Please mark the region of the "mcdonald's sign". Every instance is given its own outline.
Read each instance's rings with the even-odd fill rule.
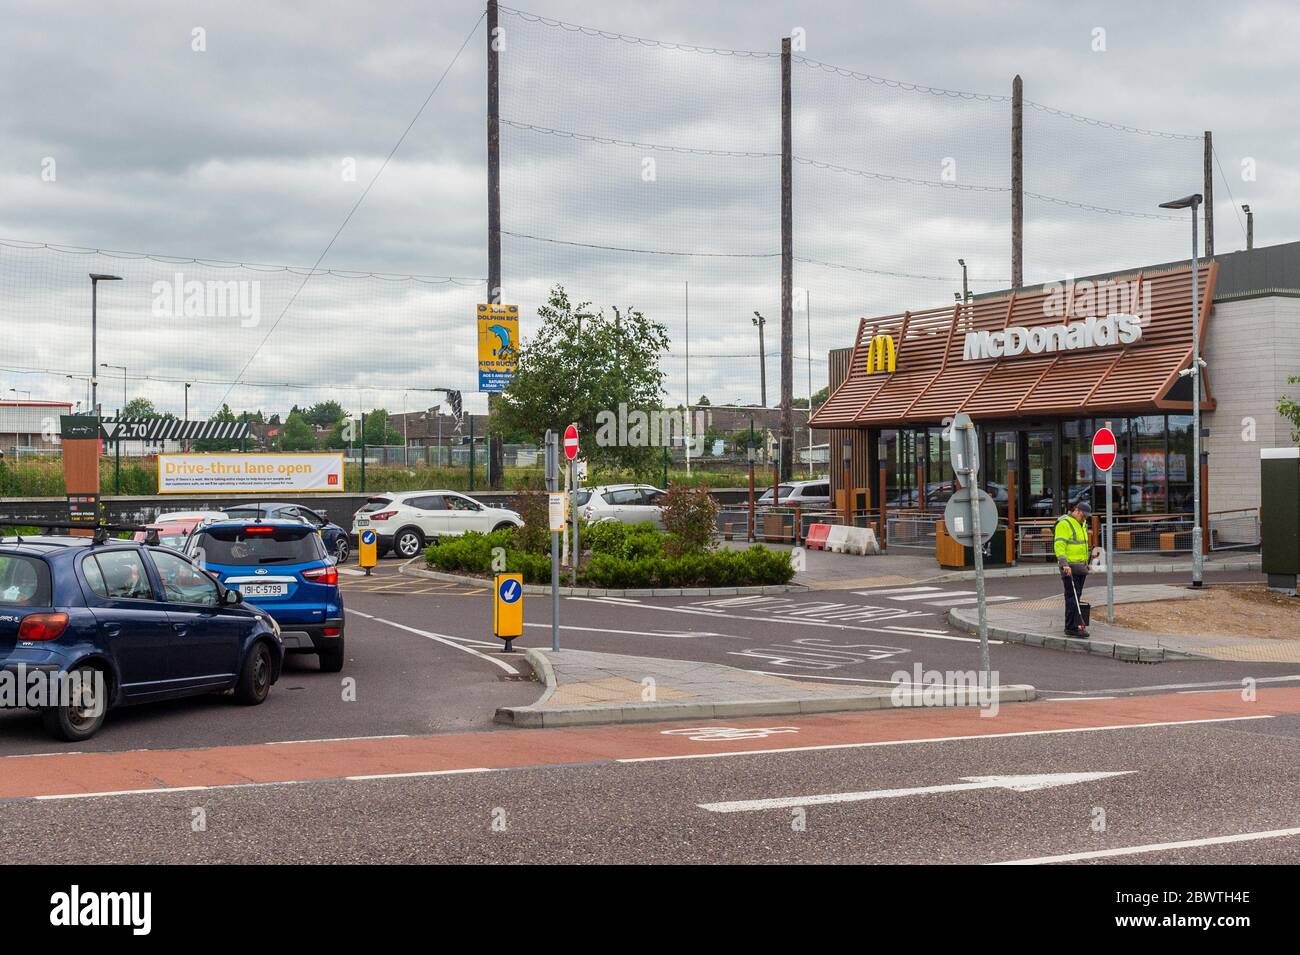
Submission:
[[[889,335],[877,335],[872,338],[867,354],[865,373],[870,374],[876,372],[894,372],[896,368],[896,352],[893,338]]]

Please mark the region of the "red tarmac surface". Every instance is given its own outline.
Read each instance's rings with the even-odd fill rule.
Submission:
[[[1300,713],[1300,688],[1260,689],[1256,702],[1243,701],[1239,691],[1134,697],[1106,700],[1006,704],[995,717],[982,717],[976,708],[932,708],[803,717],[773,716],[740,719],[541,730],[527,729],[443,735],[103,753],[58,753],[0,758],[0,798],[62,797],[89,794],[300,782],[364,776],[592,763],[618,760],[690,756],[943,739],[1270,716]],[[663,735],[687,727],[797,727],[797,732],[750,739],[691,740],[688,735]]]

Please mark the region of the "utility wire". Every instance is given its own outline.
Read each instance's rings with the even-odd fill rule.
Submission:
[[[1244,239],[1246,235],[1246,226],[1241,214],[1241,210],[1232,193],[1229,182],[1218,156],[1217,149],[1212,148],[1212,152],[1214,159],[1222,180],[1227,191],[1235,214],[1243,234]]]
[[[243,375],[274,332],[287,312],[339,237],[382,174],[442,84],[486,16],[486,8],[476,20],[460,46],[425,99],[364,190],[358,198],[308,273],[245,363],[222,399],[223,404],[237,385],[241,382]]]

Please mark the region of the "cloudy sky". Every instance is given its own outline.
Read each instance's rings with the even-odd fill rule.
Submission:
[[[1161,217],[1157,202],[1201,189],[1201,131],[1214,130],[1217,250],[1244,247],[1240,203],[1253,205],[1259,245],[1300,239],[1300,139],[1294,53],[1300,43],[1300,9],[1289,3],[1070,4],[681,2],[605,4],[527,0],[528,15],[502,10],[503,297],[522,306],[526,338],[538,303],[557,282],[594,307],[637,307],[669,327],[674,348],[665,361],[671,400],[708,394],[714,402],[759,400],[757,310],[766,317],[768,402],[777,402],[779,321],[779,60],[771,55],[793,34],[796,286],[795,395],[825,384],[825,350],[851,342],[858,317],[950,303],[966,258],[975,291],[1004,288],[1009,272],[1010,78],[1025,78],[1026,278],[1030,282],[1169,260],[1187,254],[1187,220]],[[192,413],[208,414],[222,402],[271,412],[333,396],[348,406],[424,407],[432,387],[475,388],[473,309],[486,287],[485,36],[479,2],[227,2],[5,4],[0,67],[9,95],[0,123],[0,397],[83,399],[90,358],[88,271],[119,273],[126,281],[101,288],[99,362],[126,367],[127,392],[180,412],[184,381],[193,381]],[[174,292],[231,281],[243,296],[188,315]],[[102,402],[121,404],[123,371],[102,369]],[[427,104],[353,216],[343,223],[427,98]],[[303,274],[323,256],[324,276]]]

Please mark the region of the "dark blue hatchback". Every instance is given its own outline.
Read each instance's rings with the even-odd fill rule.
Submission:
[[[80,536],[0,539],[0,676],[13,688],[18,681],[72,681],[84,689],[69,697],[48,696],[49,705],[38,706],[48,731],[63,740],[84,740],[99,729],[110,707],[234,689],[238,702],[257,705],[265,700],[280,671],[284,650],[275,621],[180,554],[167,548],[117,540],[98,542]]]
[[[344,610],[337,567],[315,528],[298,520],[221,520],[201,527],[190,538],[186,552],[225,586],[241,591],[243,599],[269,613],[278,623],[286,653],[318,654],[321,671],[338,673],[344,665]]]

